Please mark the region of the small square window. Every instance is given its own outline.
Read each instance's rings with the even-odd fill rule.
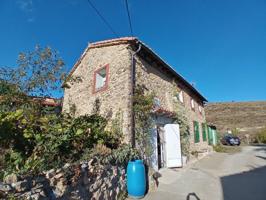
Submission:
[[[94,87],[94,92],[97,92],[107,87],[108,77],[108,65],[107,65],[102,68],[98,70],[94,73],[94,82],[95,80]]]

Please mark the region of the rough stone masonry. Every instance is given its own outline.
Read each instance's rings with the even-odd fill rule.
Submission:
[[[56,170],[52,169],[34,177],[18,177],[13,174],[6,177],[4,182],[0,182],[0,199],[6,199],[8,195],[19,199],[44,200],[50,200],[57,199],[66,200],[70,199],[79,200],[85,199],[98,200],[110,200],[122,198],[126,191],[125,174],[124,168],[110,165],[106,165],[104,166],[99,164],[96,159],[92,159],[92,160],[75,165],[65,164],[65,166]]]

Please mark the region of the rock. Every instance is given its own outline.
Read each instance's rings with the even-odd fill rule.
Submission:
[[[46,195],[44,191],[41,191],[40,194],[42,197],[46,197]]]
[[[29,181],[25,180],[24,181],[20,181],[15,183],[12,183],[12,187],[17,191],[19,192],[23,192],[30,189],[30,185]]]
[[[67,186],[68,185],[64,184],[64,180],[62,178],[56,185],[57,194],[60,196],[62,196],[64,193],[67,187]]]
[[[89,169],[90,168],[97,163],[97,159],[96,158],[94,158],[92,159],[88,162]]]
[[[61,173],[56,174],[54,177],[55,179],[59,179],[63,177],[64,175],[65,174],[61,172]]]
[[[50,179],[50,184],[51,186],[55,186],[57,182],[57,181],[54,177]]]
[[[66,189],[66,185],[65,187],[62,183],[58,183],[60,184],[57,184],[55,190],[53,190],[54,192],[54,196],[55,194],[56,199],[62,197],[64,194]]]
[[[0,191],[4,192],[8,192],[12,191],[12,187],[8,184],[5,184],[0,182]]]
[[[56,175],[57,174],[62,172],[62,169],[57,169],[56,171]]]
[[[8,184],[14,183],[18,181],[18,178],[16,174],[11,174],[9,175],[4,178],[4,182]]]
[[[18,198],[16,199],[23,199],[27,200],[25,199],[30,200],[31,198],[32,193],[30,190],[29,192],[25,192],[21,194],[20,193],[16,193],[16,195],[14,195]]]
[[[71,165],[68,163],[66,163],[63,167],[63,169],[66,169],[70,167]]]
[[[52,169],[48,171],[44,174],[46,174],[46,178],[50,179],[51,178],[54,176],[55,176],[56,173],[54,169]]]
[[[81,166],[81,170],[84,171],[86,168],[87,170],[88,164],[87,163],[83,163]]]
[[[71,180],[75,174],[70,170],[64,170],[64,168],[72,167],[67,162],[62,169],[57,170],[53,169],[43,173],[38,176],[26,178],[21,181],[14,181],[18,178],[12,175],[8,177],[7,181],[12,182],[11,184],[3,183],[0,182],[0,194],[3,193],[14,192],[14,196],[20,199],[40,199],[44,200],[53,199],[90,199],[105,200],[117,199],[120,193],[124,193],[126,191],[125,178],[125,170],[119,167],[108,165],[100,165],[97,161],[97,159],[92,159],[88,162],[84,162],[76,166],[78,173],[76,177],[76,184],[72,184]],[[88,173],[91,169],[95,173]]]
[[[115,166],[113,169],[113,175],[117,175],[118,174],[118,170]]]
[[[34,179],[35,184],[42,183],[46,181],[46,178],[42,176],[39,176]]]
[[[41,199],[41,195],[39,193],[35,193],[35,194],[30,195],[29,199],[32,200],[37,200]]]

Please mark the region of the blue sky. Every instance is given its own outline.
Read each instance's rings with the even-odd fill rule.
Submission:
[[[197,89],[210,101],[237,101],[266,100],[266,0],[158,0],[129,0],[129,8],[131,13],[134,35],[138,37],[149,46],[191,83],[195,84]],[[115,37],[92,9],[86,0],[0,0],[0,66],[15,66],[17,57],[19,52],[32,50],[37,43],[43,46],[48,45],[59,51],[69,70],[71,68],[89,42],[111,38]],[[91,0],[121,37],[130,35],[124,0]]]

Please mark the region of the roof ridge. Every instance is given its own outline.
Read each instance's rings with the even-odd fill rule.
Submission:
[[[139,39],[136,37],[122,37],[120,38],[116,38],[112,39],[102,40],[90,43],[89,44],[89,48],[103,45],[108,44],[118,43],[123,42],[127,42],[137,40]]]
[[[151,48],[143,42],[136,37],[120,37],[122,38],[117,38],[104,40],[90,43],[89,44],[86,48],[83,53],[73,67],[69,73],[67,77],[70,77],[76,69],[81,62],[81,61],[85,56],[87,53],[89,49],[104,47],[109,46],[123,44],[130,43],[128,42],[134,41],[138,43],[142,44],[143,48],[146,48],[149,52],[172,72],[176,76],[184,82],[186,86],[193,90],[200,98],[207,102],[207,99],[201,95],[201,93],[192,85],[181,75],[169,64],[163,59]],[[67,79],[63,84],[63,86],[66,81],[67,83]]]

